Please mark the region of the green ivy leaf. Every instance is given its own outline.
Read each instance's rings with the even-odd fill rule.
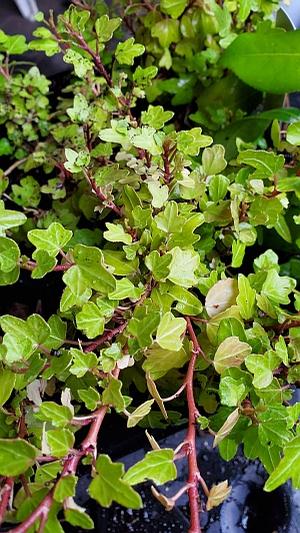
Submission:
[[[105,14],[96,19],[95,25],[95,29],[97,34],[98,39],[100,42],[104,42],[108,41],[112,38],[113,34],[120,25],[123,19],[119,18],[115,18],[109,19],[109,17]]]
[[[158,38],[159,43],[161,47],[165,49],[169,47],[171,43],[176,43],[180,40],[179,25],[178,21],[166,18],[162,20],[155,23],[151,28],[151,35]]]
[[[66,509],[64,513],[65,519],[68,523],[75,527],[76,527],[88,530],[94,530],[95,526],[93,520],[82,510],[83,511],[76,509]]]
[[[264,489],[269,492],[275,489],[286,482],[290,478],[292,479],[293,485],[295,489],[300,489],[300,436],[297,436],[290,441],[284,448],[284,456],[281,460],[278,465],[272,473],[269,478],[265,484]]]
[[[263,285],[261,293],[269,299],[275,304],[286,304],[290,303],[289,295],[296,286],[296,281],[288,276],[280,276],[275,269],[269,270],[265,281]]]
[[[172,258],[169,268],[170,272],[167,278],[176,285],[178,285],[182,287],[189,288],[196,285],[198,280],[195,272],[199,269],[200,265],[200,257],[198,253],[192,249],[183,250],[177,246],[169,252]]]
[[[273,406],[269,406],[266,411],[259,414],[259,421],[258,432],[259,438],[261,442],[264,446],[269,443],[280,446],[286,445],[290,441],[292,437],[292,433],[288,430],[288,413],[286,412],[286,408],[281,405],[277,405]]]
[[[90,160],[90,153],[85,150],[81,150],[78,152],[70,148],[65,148],[65,153],[67,161],[64,164],[65,168],[70,172],[74,174],[79,173],[81,172],[83,168],[89,164]]]
[[[108,294],[114,290],[116,285],[115,279],[104,263],[104,259],[101,250],[94,247],[90,247],[79,244],[74,247],[73,256],[76,265],[71,268],[64,274],[63,279],[74,295],[79,296],[83,295],[87,288],[91,288],[104,294]]]
[[[242,317],[246,320],[250,320],[254,315],[255,311],[256,297],[256,292],[251,286],[247,277],[246,278],[243,274],[239,274],[238,279],[238,286],[239,294],[236,300],[238,306]]]
[[[23,35],[7,35],[6,38],[5,42],[0,46],[1,50],[4,50],[7,54],[14,55],[18,55],[22,54],[27,51],[28,47],[25,36]]]
[[[147,372],[149,372],[153,380],[157,380],[164,375],[170,370],[174,368],[181,368],[187,361],[189,357],[183,346],[179,351],[165,350],[155,344],[145,352],[146,360],[143,364],[143,369]]]
[[[80,389],[78,390],[78,394],[79,398],[83,401],[87,409],[94,411],[97,407],[97,406],[100,402],[100,396],[98,392],[95,388],[91,387],[87,388],[89,389]]]
[[[0,201],[0,235],[4,235],[5,231],[11,228],[16,227],[23,225],[26,221],[27,220],[26,216],[22,213],[17,211],[9,210],[5,209],[3,201]]]
[[[109,507],[112,503],[114,501],[119,504],[132,509],[140,509],[142,506],[142,500],[138,493],[126,482],[122,479],[124,474],[124,466],[120,463],[112,463],[111,459],[106,455],[99,455],[96,462],[96,467],[97,473],[90,485],[88,490],[91,497],[95,499],[102,507]]]
[[[48,430],[46,434],[47,441],[48,447],[49,445],[51,455],[58,458],[66,456],[71,448],[73,447],[75,440],[74,434],[67,429],[56,429],[52,430]]]
[[[76,324],[78,329],[84,332],[88,339],[92,339],[99,335],[101,335],[104,331],[105,320],[96,304],[92,302],[88,302],[84,304],[80,312],[76,316]]]
[[[223,199],[226,195],[228,191],[228,187],[230,183],[228,178],[226,176],[220,175],[216,175],[218,176],[212,176],[209,182],[209,194],[211,198],[214,202],[217,202]]]
[[[18,246],[14,240],[4,237],[0,237],[0,270],[4,272],[10,272],[15,269],[20,257],[20,251]]]
[[[240,341],[247,341],[244,327],[241,321],[233,316],[229,318],[224,318],[219,322],[219,326],[217,332],[217,344],[221,344],[226,338],[234,336],[238,337]]]
[[[272,152],[261,150],[255,150],[249,149],[243,151],[239,153],[237,160],[239,163],[248,165],[256,169],[251,178],[261,179],[268,178],[272,180],[274,176],[284,167],[284,155],[277,155]]]
[[[79,78],[85,78],[85,77],[89,71],[92,71],[93,67],[92,61],[85,57],[84,57],[79,53],[74,50],[70,49],[68,49],[66,53],[63,55],[63,59],[66,63],[71,64],[73,65],[75,73]]]
[[[141,483],[147,480],[150,480],[159,485],[163,484],[169,481],[176,479],[177,473],[176,467],[174,463],[174,449],[163,449],[159,450],[154,450],[147,453],[143,459],[128,469],[123,479],[131,485]]]
[[[39,205],[41,197],[40,191],[40,187],[38,181],[31,176],[26,176],[20,180],[20,185],[16,184],[12,184],[12,192],[11,196],[14,202],[19,205],[23,207],[36,207]]]
[[[72,231],[65,229],[61,224],[57,222],[53,222],[47,229],[43,230],[38,229],[29,231],[28,236],[29,241],[35,246],[37,250],[45,250],[51,257],[55,257],[66,245],[72,237]]]
[[[85,123],[88,121],[89,115],[89,106],[87,101],[84,95],[80,93],[74,96],[73,107],[67,109],[67,112],[73,122]]]
[[[167,312],[162,317],[157,330],[156,341],[160,347],[166,350],[175,351],[173,352],[179,351],[182,347],[182,336],[186,329],[186,322],[184,318],[175,318],[171,312]]]
[[[111,379],[107,387],[104,391],[102,397],[103,404],[107,405],[111,405],[121,412],[125,409],[125,400],[121,392],[122,384],[120,380],[115,379]]]
[[[174,19],[176,19],[180,17],[188,5],[188,0],[161,0],[160,7],[163,13],[165,13],[170,16]]]
[[[133,37],[130,38],[123,42],[119,42],[116,49],[115,55],[117,60],[119,64],[133,65],[135,58],[143,54],[145,50],[145,48],[143,45],[136,43]]]
[[[121,242],[125,244],[131,244],[132,240],[132,238],[130,234],[125,232],[125,231],[122,225],[120,224],[106,223],[107,231],[105,231],[103,235],[105,239],[111,242]]]
[[[237,241],[233,241],[232,246],[232,261],[231,266],[234,268],[238,268],[242,265],[245,254],[246,246],[245,244],[238,240]]]
[[[75,375],[78,379],[82,377],[91,369],[97,367],[98,361],[97,356],[93,352],[85,353],[80,350],[75,348],[71,348],[70,353],[72,357],[72,365],[69,370],[71,374]]]
[[[0,406],[3,406],[9,398],[14,388],[16,380],[16,375],[8,369],[2,368],[0,368]]]
[[[166,185],[161,185],[159,181],[151,181],[147,183],[147,185],[150,193],[152,197],[152,206],[155,208],[159,209],[163,207],[163,206],[166,202],[168,198],[169,192],[168,186]]]
[[[45,250],[39,249],[34,252],[33,257],[37,263],[30,276],[34,279],[40,279],[44,277],[47,273],[53,270],[58,261]]]
[[[76,485],[78,478],[74,475],[66,475],[61,477],[58,481],[55,486],[53,495],[54,499],[58,502],[63,503],[65,499],[69,497],[73,497],[75,495],[75,491]]]
[[[147,267],[152,273],[155,280],[158,281],[165,280],[168,276],[170,272],[169,268],[172,258],[171,254],[160,255],[157,250],[153,250],[145,259],[145,263]]]
[[[57,427],[63,427],[69,424],[73,418],[73,414],[69,407],[62,405],[58,405],[57,403],[50,401],[46,401],[48,402],[44,402],[40,405],[38,413],[35,415],[38,419],[50,422]]]
[[[186,155],[195,156],[199,154],[201,148],[206,147],[213,143],[213,139],[209,136],[202,134],[202,129],[199,127],[190,129],[189,131],[182,131],[177,134],[177,146],[179,151]]]
[[[108,295],[109,299],[114,300],[122,300],[128,298],[136,301],[140,298],[144,291],[144,288],[135,287],[133,283],[127,278],[123,278],[120,280],[116,280],[116,287],[114,291]]]
[[[176,286],[171,286],[168,290],[168,294],[177,302],[175,308],[179,312],[184,315],[197,316],[202,312],[203,308],[202,304],[198,298],[186,289],[182,287]]]
[[[245,363],[249,371],[254,374],[253,383],[254,387],[261,389],[267,387],[272,383],[273,377],[273,370],[277,367],[281,360],[274,351],[270,350],[263,355],[258,355],[254,354],[250,355],[246,358]]]
[[[50,328],[50,337],[44,341],[44,346],[50,349],[57,349],[61,347],[64,342],[66,337],[67,325],[60,317],[56,315],[52,315],[48,320],[48,324]]]
[[[242,379],[237,380],[229,376],[226,376],[221,378],[219,390],[220,390],[220,395],[221,403],[228,406],[233,407],[237,406],[245,397],[247,393],[246,387]]]
[[[286,140],[290,143],[295,146],[299,146],[300,144],[300,121],[298,121],[288,125],[286,136]]]
[[[171,111],[165,111],[162,106],[155,106],[149,105],[147,111],[142,112],[142,116],[141,118],[142,124],[146,124],[158,130],[162,128],[175,114]]]
[[[33,465],[38,455],[38,450],[26,441],[18,438],[14,439],[0,439],[0,474],[3,476],[17,476],[24,473],[29,467]]]
[[[150,346],[152,344],[153,340],[152,336],[157,329],[160,321],[160,313],[157,311],[151,309],[150,311],[145,313],[145,315],[140,318],[133,317],[130,321],[127,330],[132,335],[136,338],[140,347],[143,348]]]
[[[50,336],[50,327],[40,315],[33,314],[25,321],[16,317],[8,315],[2,315],[0,318],[0,323],[1,327],[5,333],[3,340],[3,343],[7,350],[6,357],[7,361],[12,362],[24,359],[28,359],[39,346],[39,345],[44,343]]]

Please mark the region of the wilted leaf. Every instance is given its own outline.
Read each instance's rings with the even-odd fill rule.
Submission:
[[[229,278],[227,279],[218,281],[208,292],[206,298],[205,303],[205,307],[207,312],[210,317],[213,317],[224,311],[231,306],[235,304],[238,293],[238,288],[237,281],[233,279]]]
[[[215,435],[214,441],[213,443],[213,447],[216,447],[223,439],[229,435],[234,427],[238,421],[240,416],[239,409],[240,408],[237,408],[230,414],[225,422]]]
[[[209,493],[206,506],[207,511],[209,511],[213,508],[218,506],[225,501],[225,500],[229,495],[231,491],[231,487],[229,486],[228,485],[228,481],[226,480],[222,482],[221,482],[216,485],[214,484],[211,488],[209,492]]]

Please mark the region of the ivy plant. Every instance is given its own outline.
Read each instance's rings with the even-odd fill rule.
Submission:
[[[179,42],[179,32],[194,32],[200,18],[203,36],[209,41],[212,31],[202,25],[215,23],[219,26],[232,20],[228,6],[209,15],[194,2],[162,0],[155,8],[148,2],[141,3],[149,13],[142,21],[163,50],[158,65],[149,62],[149,46],[122,30],[120,17],[109,15],[104,3],[77,2],[56,19],[52,12],[47,20],[39,13],[40,26],[30,44],[21,36],[8,37],[1,32],[0,101],[1,120],[0,285],[18,291],[19,281],[38,284],[56,276],[58,291],[56,312],[49,317],[40,305],[32,314],[1,314],[0,375],[0,464],[1,486],[0,521],[10,525],[12,531],[64,531],[64,524],[93,530],[93,519],[75,502],[80,463],[90,466],[89,496],[105,508],[114,502],[136,510],[144,505],[136,486],[150,480],[154,497],[169,511],[185,491],[190,501],[190,533],[201,532],[199,493],[203,494],[208,510],[222,503],[231,491],[227,480],[209,488],[197,463],[196,436],[198,429],[208,431],[224,460],[232,460],[240,444],[247,459],[260,459],[269,475],[264,489],[270,492],[289,479],[300,489],[299,421],[300,403],[289,403],[300,380],[300,327],[299,198],[299,121],[286,127],[270,114],[272,149],[236,138],[236,157],[229,159],[223,146],[199,126],[187,127],[171,105],[164,105],[156,92],[157,81],[166,70],[170,44]],[[98,451],[103,420],[114,411],[129,427],[145,427],[152,450],[126,471],[123,463],[111,461],[107,450]],[[50,98],[51,83],[34,67],[16,70],[10,57],[28,49],[43,51],[48,56],[60,53],[72,70],[60,94]],[[176,450],[159,448],[150,428],[186,424],[186,435]],[[188,478],[180,491],[167,497],[159,486],[176,479],[178,459],[188,461]],[[234,19],[240,29],[250,14],[242,2]],[[267,2],[251,14],[251,23],[269,12]],[[270,248],[275,241],[290,255],[283,258]],[[211,56],[214,46],[199,55],[200,64]],[[297,111],[285,110],[286,124]],[[221,38],[233,41],[233,35],[224,30]],[[190,47],[189,35],[181,43],[184,50]],[[157,44],[152,55],[160,56],[161,50]]]

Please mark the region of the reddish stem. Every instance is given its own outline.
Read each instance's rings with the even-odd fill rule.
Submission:
[[[14,484],[14,480],[12,477],[8,477],[7,479],[6,477],[5,483],[1,491],[0,506],[0,525],[2,524],[5,517],[5,515],[9,501],[11,493],[13,489]]]
[[[171,177],[171,170],[169,157],[170,151],[169,152],[169,147],[166,143],[163,148],[163,152],[162,157],[164,165],[164,180],[166,184],[169,184]]]
[[[100,429],[108,408],[108,406],[104,405],[93,414],[94,418],[91,424],[87,435],[81,444],[80,450],[70,454],[65,460],[62,475],[61,477],[73,474],[76,474],[78,464],[81,458],[92,451],[95,452],[97,448],[97,442]],[[15,528],[9,530],[9,533],[25,533],[31,526],[36,525],[39,520],[40,522],[40,531],[43,531],[50,510],[53,502],[54,486],[38,506],[24,522]]]
[[[122,212],[120,208],[116,206],[116,204],[112,201],[108,200],[106,195],[102,192],[101,188],[97,186],[95,181],[90,175],[88,171],[84,170],[84,174],[93,191],[102,203],[106,203],[104,205],[113,211],[120,217],[122,216]]]
[[[126,321],[122,323],[117,327],[113,329],[108,331],[103,335],[97,339],[88,346],[85,348],[84,352],[91,352],[97,348],[98,347],[109,341],[124,330],[125,329],[127,325],[127,321]]]
[[[80,33],[76,32],[73,28],[71,24],[70,24],[64,19],[64,23],[70,35],[74,37],[81,49],[87,52],[92,58],[96,69],[105,79],[109,87],[113,87],[113,83],[111,77],[105,68],[103,64],[99,55],[91,48],[89,46],[85,40]]]
[[[188,491],[190,511],[190,522],[189,533],[201,533],[199,497],[198,488],[200,474],[197,462],[196,437],[196,419],[198,416],[198,411],[194,400],[193,381],[195,366],[198,355],[202,352],[193,328],[190,318],[186,316],[187,327],[190,338],[193,344],[193,349],[187,372],[186,381],[186,393],[188,408],[188,428],[185,440],[188,446],[187,450],[188,464],[188,481],[189,487]]]
[[[36,268],[37,264],[35,261],[30,260],[25,263],[21,263],[20,266],[22,268],[27,270],[32,271]],[[63,263],[65,264],[60,264],[55,266],[52,270],[53,271],[65,271],[69,269],[73,266],[74,266],[74,263]]]

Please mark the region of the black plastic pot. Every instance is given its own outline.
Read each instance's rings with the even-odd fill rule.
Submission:
[[[270,493],[264,492],[263,488],[267,475],[259,461],[248,461],[240,451],[232,461],[227,463],[221,459],[218,451],[212,448],[212,438],[200,434],[197,443],[199,465],[208,486],[227,479],[232,488],[231,494],[222,505],[208,513],[205,510],[205,497],[202,502],[201,524],[204,533],[300,533],[300,491],[294,491],[289,483]],[[189,514],[188,498],[185,493],[178,501],[178,506],[169,513],[152,496],[150,482],[138,487],[144,503],[144,508],[139,511],[133,511],[114,504],[110,509],[102,509],[94,502],[90,500],[87,491],[90,480],[89,474],[82,474],[78,486],[77,503],[87,508],[95,523],[95,530],[104,533],[159,533],[188,532]],[[178,477],[175,481],[157,489],[168,496],[175,494],[182,486],[187,478],[187,462],[183,459],[177,462]],[[185,429],[158,441],[161,446],[174,448],[184,439]],[[133,464],[142,459],[147,449],[141,448],[136,451],[128,454],[118,459],[128,468]],[[75,529],[65,524],[64,528],[67,533],[75,533]],[[136,435],[140,441],[141,435],[138,429]],[[110,434],[112,445],[115,438]]]

